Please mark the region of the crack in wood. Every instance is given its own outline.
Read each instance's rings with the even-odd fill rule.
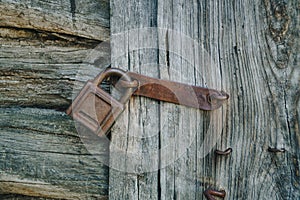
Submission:
[[[165,38],[166,48],[166,64],[167,66],[168,74],[170,77],[170,57],[169,53],[170,55],[169,44],[169,36],[168,31],[167,29]]]
[[[70,8],[71,10],[70,11],[72,15],[72,20],[74,24],[75,21],[75,16],[76,8],[76,4],[75,0],[70,0]]]
[[[69,34],[52,31],[40,30],[29,28],[25,28],[5,26],[0,26],[0,38],[2,38],[8,40],[13,40],[22,38],[23,40],[21,41],[27,40],[28,42],[32,41],[37,40],[46,44],[54,41],[56,46],[61,46],[65,47],[70,46],[74,47],[79,46],[77,47],[95,48],[102,41],[95,39],[91,39],[76,35]]]

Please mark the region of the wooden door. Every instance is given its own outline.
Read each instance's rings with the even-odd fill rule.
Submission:
[[[112,133],[109,199],[204,199],[203,192],[208,189],[226,190],[226,199],[298,199],[300,194],[299,185],[300,181],[299,174],[299,62],[298,58],[299,42],[297,27],[299,27],[297,1],[188,1],[174,0],[170,1],[120,0],[111,0],[111,28],[112,66],[159,78],[222,89],[230,94],[230,101],[218,111],[206,112],[144,98],[134,98]],[[230,155],[222,156],[215,154],[215,150],[224,150],[231,147],[233,151]],[[277,148],[277,153],[268,148]]]

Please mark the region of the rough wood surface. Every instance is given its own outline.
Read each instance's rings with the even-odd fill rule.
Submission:
[[[42,1],[5,1],[0,2],[0,107],[0,199],[107,199],[108,189],[108,169],[96,156],[107,159],[108,146],[105,142],[97,144],[99,155],[90,155],[78,134],[72,120],[63,113],[71,102],[73,90],[79,89],[86,80],[91,78],[101,71],[99,61],[103,64],[109,60],[109,51],[103,44],[100,49],[96,46],[109,37],[109,2],[96,0],[84,1],[77,0],[65,1],[46,0]]]
[[[97,71],[86,70],[87,74],[83,74],[79,76],[80,70],[87,68],[97,69],[93,65],[97,65],[97,59],[103,60],[107,59],[109,52],[105,50],[101,51],[96,48],[100,41],[67,36],[55,35],[51,33],[44,33],[35,31],[0,28],[0,32],[3,37],[0,38],[1,44],[0,65],[1,69],[0,74],[0,93],[1,107],[11,106],[16,105],[60,109],[66,109],[71,101],[74,83],[79,81],[83,82],[88,78],[93,78],[94,74],[100,72],[99,65]],[[94,53],[98,54],[94,58],[89,59],[89,55]]]
[[[74,0],[66,1],[44,0],[40,1],[38,0],[25,0],[27,1],[19,0],[12,1],[4,0],[0,2],[1,15],[0,13],[0,23],[1,27],[11,27],[25,29],[32,29],[42,31],[58,33],[82,37],[92,39],[101,40],[103,41],[108,39],[109,35],[109,2],[106,0],[95,1],[97,0]]]
[[[106,59],[107,55],[110,51],[98,51],[97,59],[93,60],[87,58],[94,48],[102,41],[108,39],[109,35],[109,1],[59,1],[45,0],[47,1],[1,1],[0,26],[1,55],[0,60],[1,69],[0,74],[0,93],[1,107],[16,105],[20,106],[33,106],[47,108],[64,109],[69,105],[72,96],[73,84],[76,78],[80,80],[80,77],[76,76],[82,65],[90,67],[99,59]]]
[[[299,13],[297,1],[198,1],[153,1],[135,0],[129,1],[111,0],[112,57],[119,57],[112,61],[113,66],[123,66],[127,69],[148,75],[200,85],[219,86],[230,94],[230,102],[223,108],[227,110],[223,123],[214,126],[214,113],[198,111],[141,98],[132,100],[126,112],[112,135],[111,154],[121,149],[123,157],[116,153],[111,155],[111,165],[123,170],[110,170],[110,189],[109,198],[115,199],[205,199],[203,192],[209,188],[226,190],[226,199],[298,199],[300,195],[299,157],[300,153],[299,114],[300,108],[299,97],[300,73],[298,56],[299,48]],[[157,156],[159,160],[155,162],[147,157],[138,159],[141,163],[125,160],[133,152],[148,152],[162,147],[171,141],[176,144],[171,151],[175,157],[180,151],[184,152],[180,158],[163,169],[149,173],[143,173],[139,168],[145,162],[162,165],[169,160],[161,152]],[[143,38],[140,28],[153,26],[175,30],[184,34],[200,43],[209,54],[203,54],[195,47],[190,48],[183,38],[175,39],[169,36],[167,32],[163,35],[157,35],[159,45],[170,51],[157,50],[155,45],[150,45],[147,37]],[[211,129],[212,124],[217,133],[220,125],[223,129],[221,137],[210,152],[203,158],[201,146],[202,142]],[[194,71],[189,68],[186,60],[175,54],[169,53],[177,49],[191,55]],[[224,150],[230,146],[234,151],[228,156],[218,156],[213,153],[215,149]],[[268,152],[268,146],[287,149],[284,153],[276,153]],[[194,70],[204,76],[204,81],[195,76]],[[212,65],[207,60],[213,61],[217,67],[216,71],[211,70]],[[148,64],[162,64],[155,68],[150,68]],[[196,141],[185,149],[188,141]],[[144,50],[148,46],[152,46],[154,50]],[[166,126],[161,126],[167,118],[168,122]],[[130,29],[135,31],[126,33]],[[119,38],[113,35],[124,36]],[[216,73],[219,69],[220,76]]]
[[[107,193],[108,182],[107,177],[108,169],[97,160],[94,156],[89,154],[80,139],[76,131],[72,120],[65,114],[57,111],[46,109],[22,108],[0,108],[0,114],[1,118],[0,123],[1,140],[0,143],[0,172],[0,194],[17,194],[38,197],[68,199],[104,198]],[[99,145],[99,152],[106,156],[108,147],[103,143]]]
[[[129,113],[127,109],[118,120],[112,131],[112,138],[110,146],[110,168],[109,183],[110,187],[109,194],[109,199],[152,199],[157,197],[158,181],[158,177],[157,173],[151,173],[147,174],[142,173],[152,167],[157,168],[159,165],[159,154],[155,151],[152,156],[152,150],[158,149],[159,145],[159,117],[159,103],[146,98],[133,98],[129,105]],[[121,68],[153,77],[159,77],[159,72],[158,68],[154,66],[150,69],[144,68],[144,63],[157,63],[158,52],[155,50],[139,49],[133,52],[125,51],[135,47],[140,47],[144,44],[150,44],[146,41],[138,39],[134,31],[130,38],[130,33],[122,34],[130,28],[137,28],[140,26],[156,26],[155,11],[157,5],[157,1],[142,1],[138,2],[134,1],[112,1],[111,4],[113,14],[111,18],[112,29],[111,30],[112,36],[111,40],[112,50],[112,67],[121,67]],[[114,34],[118,35],[120,33],[120,37],[114,37]],[[145,54],[145,59],[140,55]]]

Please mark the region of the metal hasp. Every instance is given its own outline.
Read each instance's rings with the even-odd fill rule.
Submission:
[[[122,70],[118,69],[111,68],[106,70],[98,75],[93,81],[88,81],[75,99],[72,104],[66,112],[67,114],[72,116],[76,120],[95,133],[100,136],[102,136],[106,134],[112,126],[117,118],[122,112],[124,109],[124,104],[128,101],[131,96],[133,92],[133,88],[127,88],[119,100],[114,99],[112,96],[102,89],[99,85],[106,79],[110,77],[117,77],[125,81],[132,82],[130,77]],[[133,81],[136,87],[138,82]]]
[[[207,88],[195,86],[190,85],[176,82],[159,79],[153,78],[132,72],[128,72],[128,75],[133,79],[137,80],[139,83],[137,90],[132,95],[142,96],[154,99],[186,106],[209,111],[217,109],[222,106],[225,101],[229,99],[229,95],[225,92]]]
[[[126,72],[120,69],[114,68],[108,68],[101,73],[92,81],[88,81],[70,106],[66,113],[98,135],[101,136],[105,135],[110,129],[117,118],[123,112],[125,103],[129,100],[132,95],[144,96],[158,100],[187,106],[205,110],[213,110],[219,108],[229,97],[229,95],[222,91],[200,87],[164,80],[153,78],[130,72]],[[109,78],[110,82],[121,94],[121,98],[117,100],[100,87],[100,83]]]

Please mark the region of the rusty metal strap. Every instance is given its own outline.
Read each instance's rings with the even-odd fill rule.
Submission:
[[[177,82],[170,81],[159,79],[154,78],[131,72],[126,73],[134,80],[138,80],[138,86],[132,84],[132,83],[121,80],[116,84],[122,87],[136,87],[133,95],[146,97],[158,100],[186,106],[204,110],[213,110],[217,109],[222,106],[225,101],[229,99],[229,95],[223,91],[190,85]]]

